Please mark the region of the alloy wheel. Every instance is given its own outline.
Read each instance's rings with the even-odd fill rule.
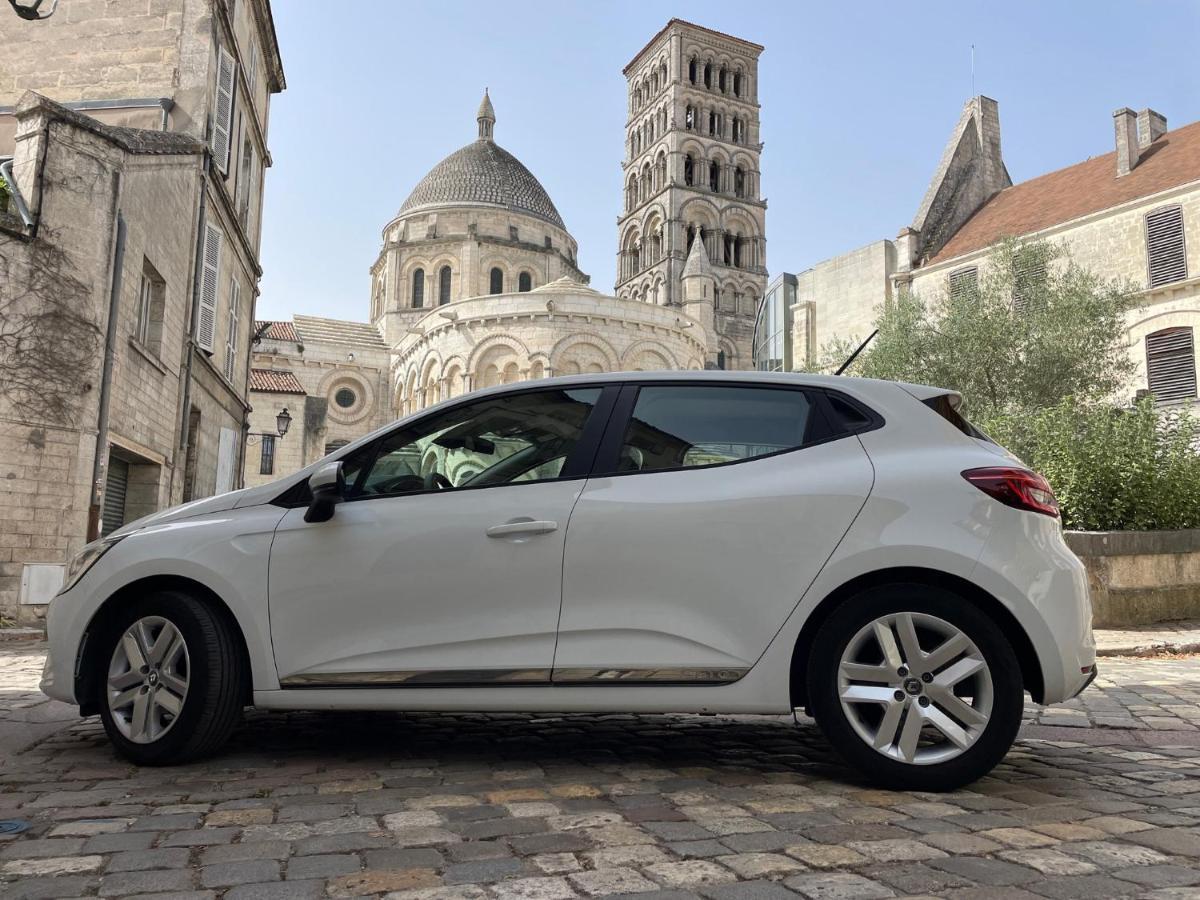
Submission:
[[[926,765],[945,762],[966,752],[986,730],[992,712],[993,684],[989,668],[977,645],[961,629],[936,616],[911,611],[883,615],[861,628],[848,643],[839,663],[838,692],[843,712],[859,737],[879,753],[903,763]]]
[[[178,719],[188,692],[190,669],[187,645],[178,627],[161,616],[147,616],[137,620],[124,632],[113,651],[107,678],[107,703],[114,723],[123,736],[134,743],[147,744],[156,741],[169,731]]]

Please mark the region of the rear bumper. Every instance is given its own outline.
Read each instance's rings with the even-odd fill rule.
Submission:
[[[1005,509],[1001,514],[1008,520],[993,531],[977,563],[972,579],[1007,607],[1030,640],[1041,670],[1044,694],[1038,700],[1045,704],[1059,703],[1078,695],[1096,676],[1096,658],[1086,569],[1064,542],[1058,521],[1045,516]]]

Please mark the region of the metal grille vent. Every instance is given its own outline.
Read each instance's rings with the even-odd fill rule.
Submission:
[[[1158,402],[1165,402],[1190,399],[1197,397],[1197,379],[1193,329],[1189,327],[1177,327],[1159,331],[1149,335],[1145,338],[1149,388]]]
[[[1187,279],[1187,267],[1182,210],[1179,205],[1148,213],[1146,217],[1147,249],[1149,264],[1149,283],[1152,288]]]
[[[948,278],[950,298],[956,300],[974,295],[978,290],[978,267],[971,266],[951,273]]]

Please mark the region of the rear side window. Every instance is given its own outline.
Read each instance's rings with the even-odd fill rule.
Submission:
[[[926,399],[922,402],[957,429],[968,436],[993,443],[992,439],[965,419],[952,405],[949,395],[944,394]]]
[[[620,472],[652,471],[704,467],[751,459],[802,447],[814,411],[808,394],[797,390],[731,386],[648,386],[640,389],[621,447],[618,468]]]

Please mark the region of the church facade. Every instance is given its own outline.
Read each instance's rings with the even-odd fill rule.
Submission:
[[[577,261],[578,246],[542,184],[519,160],[496,142],[496,111],[486,92],[476,113],[476,139],[450,154],[420,180],[382,231],[381,248],[372,267],[367,323],[298,316],[287,322],[257,322],[250,380],[252,412],[246,442],[244,481],[249,486],[273,480],[394,419],[482,387],[559,375],[638,370],[748,368],[755,307],[765,285],[762,203],[758,197],[757,56],[763,47],[673,19],[625,69],[633,91],[646,90],[630,108],[629,133],[654,110],[655,121],[668,123],[641,134],[623,165],[631,175],[651,160],[669,159],[618,223],[621,244],[639,247],[638,268],[622,265],[614,295],[593,289]],[[276,419],[286,408],[293,424],[286,435],[277,434]],[[716,132],[697,133],[695,123],[711,113]]]

